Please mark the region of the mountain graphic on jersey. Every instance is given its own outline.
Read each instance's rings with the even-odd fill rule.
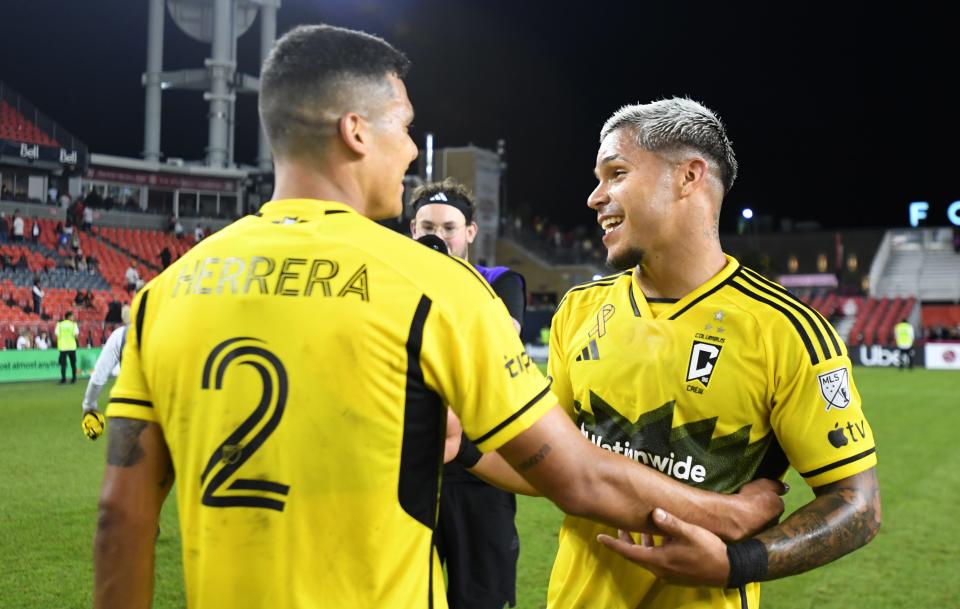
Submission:
[[[714,437],[717,417],[695,421],[675,427],[673,421],[675,402],[671,401],[642,415],[635,421],[630,421],[602,398],[590,391],[591,412],[582,409],[580,403],[575,403],[578,425],[582,434],[595,445],[648,465],[680,481],[703,489],[727,493],[736,491],[742,485],[757,477],[780,477],[786,470],[787,462],[772,432],[752,443],[748,442],[752,425],[747,425],[728,435]]]

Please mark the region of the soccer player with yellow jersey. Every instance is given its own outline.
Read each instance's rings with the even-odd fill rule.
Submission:
[[[442,570],[432,544],[445,436],[446,403],[452,406],[467,433],[482,451],[498,451],[529,483],[568,512],[632,530],[655,531],[651,509],[659,504],[730,539],[754,532],[783,510],[775,482],[761,481],[732,497],[695,489],[591,445],[578,432],[523,349],[503,303],[469,264],[433,251],[373,221],[400,215],[403,173],[418,152],[407,131],[414,115],[402,79],[409,64],[403,55],[378,37],[330,26],[302,26],[279,39],[261,71],[260,115],[274,153],[276,182],[273,202],[203,241],[143,288],[135,297],[122,370],[110,396],[108,446],[94,549],[94,607],[141,608],[151,605],[154,541],[160,508],[176,476],[187,607],[208,609],[445,607]]]
[[[827,320],[782,288],[722,253],[718,232],[720,205],[736,177],[737,163],[722,124],[710,110],[691,100],[675,98],[621,109],[604,124],[596,165],[598,185],[587,201],[605,232],[609,264],[623,272],[572,288],[562,301],[552,323],[549,362],[554,392],[585,438],[603,448],[663,472],[691,486],[730,493],[759,476],[781,477],[791,464],[813,489],[816,497],[779,524],[749,540],[729,547],[714,535],[665,512],[657,512],[659,526],[672,538],[665,542],[632,536],[591,520],[566,516],[548,592],[550,608],[602,607],[606,609],[729,608],[759,607],[759,581],[784,577],[823,565],[871,541],[881,524],[873,433],[863,413],[845,346]],[[600,540],[636,564],[596,544]]]

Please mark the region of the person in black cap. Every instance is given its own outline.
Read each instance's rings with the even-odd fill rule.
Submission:
[[[519,552],[519,539],[515,525],[516,499],[514,494],[489,485],[470,473],[460,459],[445,465],[440,501],[439,521],[435,540],[440,558],[446,563],[448,576],[447,600],[451,609],[501,609],[506,604],[515,605],[516,569]],[[441,182],[424,185],[415,190],[412,197],[415,216],[410,225],[412,237],[419,240],[426,235],[436,235],[446,243],[449,254],[467,261],[469,246],[476,238],[478,228],[474,219],[474,206],[469,189],[449,178]],[[525,281],[521,275],[504,267],[475,266],[503,301],[519,334],[526,306]]]

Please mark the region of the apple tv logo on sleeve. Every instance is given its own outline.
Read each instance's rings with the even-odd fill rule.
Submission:
[[[840,426],[839,423],[835,423],[835,428],[827,433],[827,438],[831,445],[838,449],[845,446],[851,441],[855,443],[862,439],[865,439],[865,422],[862,418],[859,423],[852,423],[848,421],[845,426]]]

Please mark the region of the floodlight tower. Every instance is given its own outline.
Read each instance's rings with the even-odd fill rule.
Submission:
[[[144,160],[158,162],[160,158],[161,108],[161,92],[166,89],[204,90],[204,99],[209,102],[208,143],[206,151],[206,164],[214,168],[234,165],[234,122],[236,93],[258,93],[259,79],[236,71],[237,39],[251,27],[259,10],[261,17],[261,59],[265,58],[276,38],[276,15],[282,0],[163,0],[149,0],[147,66],[143,79],[145,90]],[[205,68],[163,72],[164,10],[165,4],[176,24],[192,38],[211,45],[211,55],[205,62]],[[261,129],[257,164],[266,172],[271,168],[270,151]]]

